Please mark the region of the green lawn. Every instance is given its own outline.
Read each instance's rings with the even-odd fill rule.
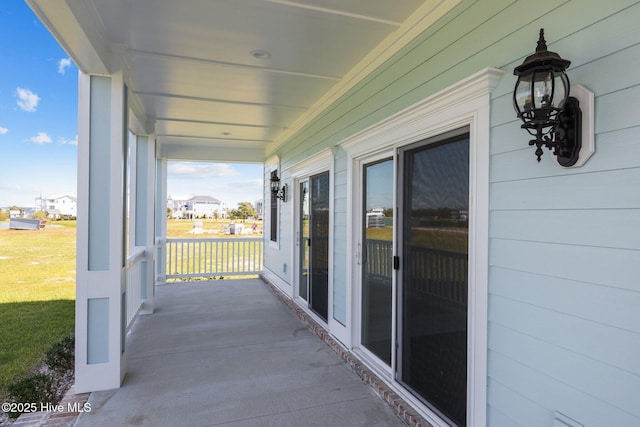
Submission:
[[[425,227],[423,228],[413,228],[411,232],[411,244],[416,246],[461,253],[466,253],[468,245],[468,231],[466,228],[444,227]],[[393,232],[393,227],[387,227],[383,228],[368,228],[366,231],[366,238],[380,240],[392,240]]]
[[[231,220],[199,219],[195,220],[185,219],[182,220],[172,219],[167,220],[167,238],[202,238],[206,237],[217,238],[229,238],[240,237],[237,235],[224,234],[223,228],[230,226]],[[234,221],[238,224],[243,224],[245,229],[250,229],[254,223],[257,224],[257,233],[242,236],[244,237],[257,237],[261,235],[263,227],[263,221],[245,220],[247,221]],[[194,228],[194,222],[202,223],[202,229],[206,232],[202,234],[196,234],[190,233]]]
[[[0,229],[0,270],[2,274],[0,282],[0,402],[6,394],[6,386],[41,364],[49,347],[65,336],[73,333],[75,317],[76,243],[76,221],[55,221],[50,227],[37,231]],[[201,237],[239,237],[222,233],[223,226],[229,226],[230,220],[196,220],[203,223],[203,229],[212,233],[198,234],[189,233],[193,228],[194,220],[168,220],[168,237],[178,238]],[[261,236],[262,221],[246,221],[244,225],[249,228],[256,222],[258,226],[258,233],[248,236]]]
[[[76,235],[75,222],[61,222],[52,223],[62,227],[48,228],[36,231],[0,229],[0,270],[2,274],[0,284],[0,397],[6,394],[6,385],[24,375],[42,362],[45,353],[51,345],[65,336],[73,333],[75,304],[75,275]]]

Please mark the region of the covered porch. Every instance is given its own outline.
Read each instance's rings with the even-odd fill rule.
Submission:
[[[405,424],[364,380],[358,377],[353,368],[313,332],[313,326],[298,317],[262,279],[239,279],[167,284],[158,288],[154,316],[141,316],[135,321],[128,338],[127,374],[120,389],[93,392],[90,397],[91,411],[81,414],[76,426],[148,425],[203,425],[266,426],[335,425],[400,426]],[[396,410],[412,416],[402,404],[398,400]]]
[[[25,0],[79,68],[78,205],[76,323],[76,392],[94,392],[93,412],[80,420],[86,425],[153,424],[181,415],[180,425],[222,423],[308,424],[317,421],[347,426],[371,394],[326,347],[308,332],[313,329],[354,367],[366,366],[431,424],[439,426],[570,425],[640,426],[639,388],[640,224],[640,82],[638,73],[640,1],[406,0],[401,2],[346,0],[135,0]],[[292,318],[257,281],[239,282],[237,301],[215,293],[234,282],[175,287],[168,285],[166,231],[167,161],[253,162],[264,165],[264,222],[262,274],[289,306],[312,320],[312,329]],[[584,95],[581,132],[584,158],[568,169],[558,164],[552,152],[536,159],[513,103],[522,100],[513,70],[543,44],[570,62],[571,93]],[[275,311],[263,318],[255,317],[271,305]],[[536,97],[547,97],[554,79]],[[334,386],[327,378],[348,381]],[[542,28],[546,38],[535,46]]]
[[[351,2],[261,0],[177,3],[172,0],[127,2],[55,0],[25,0],[78,67],[78,212],[76,318],[76,391],[89,392],[118,388],[130,374],[130,352],[127,335],[137,316],[153,314],[156,306],[155,289],[174,274],[189,276],[191,272],[173,272],[171,245],[166,239],[167,161],[239,162],[264,164],[264,202],[265,214],[264,256],[252,264],[264,264],[264,274],[292,299],[299,296],[291,274],[303,275],[304,267],[294,257],[294,206],[301,205],[295,194],[292,170],[298,179],[323,174],[322,237],[313,241],[322,245],[322,292],[320,316],[324,329],[349,349],[349,340],[345,340],[347,292],[344,279],[332,290],[335,272],[329,254],[335,249],[329,234],[343,227],[334,221],[333,177],[323,170],[337,162],[337,152],[325,143],[309,151],[306,160],[291,169],[290,146],[301,146],[294,139],[350,91],[454,8],[459,1]],[[289,196],[277,197],[268,186],[271,178],[278,178]],[[321,161],[310,156],[321,150]]]

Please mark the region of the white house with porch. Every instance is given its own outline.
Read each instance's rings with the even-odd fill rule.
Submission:
[[[216,212],[220,218],[226,218],[226,210],[223,202],[213,197],[205,195],[195,195],[190,198],[182,200],[169,197],[166,205],[172,210],[173,218],[214,218]]]
[[[73,194],[58,194],[45,197],[40,197],[36,199],[36,208],[42,211],[48,212],[50,217],[58,217],[63,216],[77,217],[77,196],[74,192]]]
[[[154,287],[166,278],[166,165],[168,160],[226,161],[264,163],[264,277],[319,324],[349,355],[367,367],[433,425],[636,426],[640,424],[640,178],[640,1],[412,0],[399,1],[255,0],[184,1],[26,0],[79,68],[77,296],[76,301],[76,391],[81,392],[119,388],[127,372],[127,331],[136,314],[154,312]],[[367,212],[377,207],[385,212],[384,227],[366,227]],[[546,48],[562,56],[524,62],[537,48],[544,57]],[[130,199],[124,190],[129,169]],[[536,45],[542,27],[546,41]]]

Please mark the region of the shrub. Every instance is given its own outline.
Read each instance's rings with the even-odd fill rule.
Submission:
[[[58,393],[57,381],[50,375],[42,373],[36,373],[28,376],[16,382],[9,384],[8,389],[10,397],[10,401],[19,404],[37,404],[38,409],[42,403],[46,404],[48,403],[55,404],[59,401],[60,397]],[[20,412],[9,412],[9,418],[14,419],[19,417]]]
[[[60,374],[63,374],[74,369],[75,340],[73,335],[62,338],[63,339],[53,344],[46,353],[45,360],[46,365],[52,370]]]
[[[28,411],[32,412],[34,408],[28,405],[34,405],[37,410],[44,404],[57,404],[66,390],[64,379],[73,373],[75,357],[75,341],[74,336],[70,335],[53,344],[45,354],[45,363],[49,369],[49,373],[43,372],[35,373],[8,385],[9,401],[19,404],[16,408],[24,407]],[[12,419],[18,418],[21,412],[11,412],[7,415]]]

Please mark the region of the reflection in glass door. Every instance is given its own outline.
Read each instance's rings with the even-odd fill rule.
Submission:
[[[393,158],[380,161],[363,166],[363,205],[362,296],[361,344],[387,364],[391,365],[392,333],[392,299],[393,247]]]
[[[309,209],[309,268],[310,274],[309,279],[309,307],[326,321],[328,317],[328,283],[329,261],[329,210],[330,206],[329,191],[329,171],[309,177],[310,204]]]
[[[398,192],[401,196],[400,235],[401,261],[399,294],[399,330],[400,350],[397,367],[400,380],[429,406],[456,425],[466,425],[467,379],[467,311],[468,265],[469,185],[469,135],[459,133],[433,143],[412,146],[400,152],[401,169]]]
[[[300,213],[299,222],[299,254],[300,258],[299,263],[300,268],[299,269],[299,287],[298,291],[299,295],[302,299],[307,300],[309,280],[308,281],[309,267],[309,249],[310,245],[309,232],[309,193],[308,189],[309,183],[308,181],[302,181],[300,184],[299,192],[300,190],[300,204],[299,209]]]
[[[310,177],[299,182],[299,199],[297,224],[298,232],[298,296],[306,301],[308,306],[323,319],[327,321],[328,315],[329,242],[329,189],[329,171]]]

